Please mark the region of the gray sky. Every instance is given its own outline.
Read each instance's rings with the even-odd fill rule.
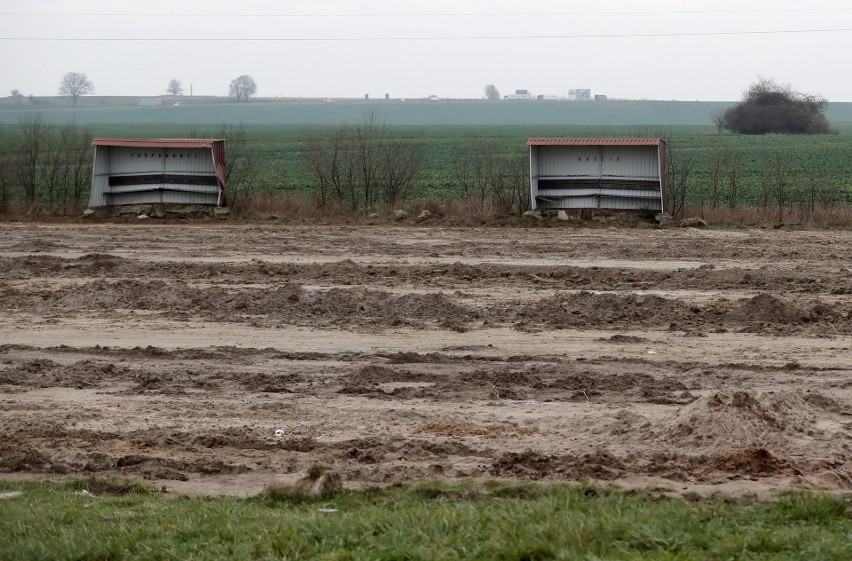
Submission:
[[[27,95],[56,95],[62,75],[70,71],[87,73],[98,95],[163,95],[170,79],[177,78],[197,95],[225,95],[232,78],[249,73],[258,83],[258,96],[315,97],[381,97],[387,92],[393,97],[482,97],[485,84],[494,83],[503,95],[524,88],[535,94],[566,94],[570,88],[585,88],[617,99],[735,100],[758,74],[792,86],[798,90],[825,95],[830,101],[852,101],[852,79],[847,58],[852,51],[852,3],[848,0],[561,0],[397,0],[201,0],[0,0],[0,96],[16,89]]]

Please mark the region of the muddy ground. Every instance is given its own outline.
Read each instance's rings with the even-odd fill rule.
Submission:
[[[659,488],[662,492],[757,497],[795,486],[852,491],[852,232],[831,231],[560,228],[489,228],[299,226],[189,222],[177,224],[0,224],[0,476],[8,478],[70,474],[117,473],[142,478],[181,493],[254,494],[274,473],[296,474],[317,460],[333,464],[351,487],[441,478],[452,480],[489,477],[543,480],[596,480]]]

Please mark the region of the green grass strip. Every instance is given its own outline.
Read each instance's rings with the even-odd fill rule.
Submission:
[[[171,559],[194,560],[235,559],[408,560],[457,559],[510,560],[562,559],[687,560],[695,559],[852,560],[852,514],[844,499],[828,495],[800,493],[785,495],[775,502],[741,506],[722,501],[689,502],[680,500],[661,500],[647,493],[629,493],[605,487],[566,485],[540,486],[500,483],[449,485],[431,483],[364,492],[347,492],[327,499],[299,502],[262,498],[166,498],[141,485],[117,480],[93,479],[62,484],[0,482],[0,493],[21,492],[19,496],[0,499],[0,560],[137,560]]]

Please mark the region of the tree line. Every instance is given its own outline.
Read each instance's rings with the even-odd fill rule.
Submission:
[[[75,72],[67,72],[62,78],[57,92],[59,96],[70,97],[73,108],[77,106],[78,98],[95,93],[94,84],[85,73]],[[228,96],[240,101],[244,101],[257,93],[257,83],[250,75],[241,75],[230,82]],[[182,96],[184,92],[183,84],[179,79],[173,78],[167,83],[166,94],[173,96]],[[12,89],[11,96],[15,98],[25,98],[24,94],[18,89]],[[31,100],[33,95],[28,96]]]

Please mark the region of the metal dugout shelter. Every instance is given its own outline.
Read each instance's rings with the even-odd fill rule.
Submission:
[[[530,138],[529,142],[531,203],[533,209],[598,209],[663,211],[665,198],[666,142],[658,138]]]
[[[175,204],[227,206],[227,197],[225,179],[225,141],[209,139],[153,139],[97,138],[92,141],[95,148],[92,186],[89,207],[96,207],[163,203]]]

